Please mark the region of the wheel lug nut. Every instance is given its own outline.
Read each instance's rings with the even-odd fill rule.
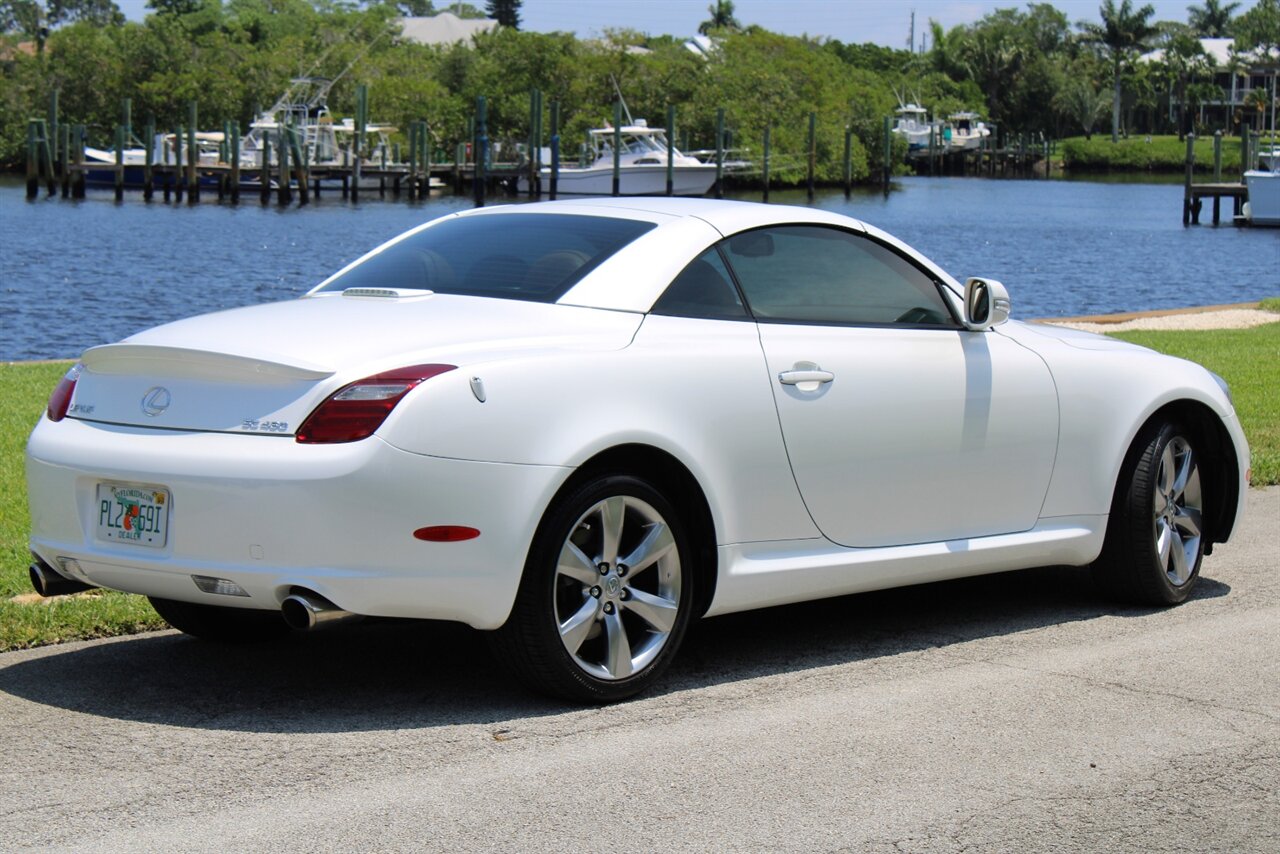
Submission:
[[[620,591],[619,597],[623,602],[629,599],[631,595],[629,589],[625,588]]]
[[[601,575],[607,575],[610,570],[610,566],[607,562],[603,562],[598,565],[598,570]]]
[[[624,564],[618,564],[617,569],[617,574],[621,577],[625,577],[628,571],[628,567]]]
[[[590,590],[590,595],[595,598],[599,598],[602,594],[602,589],[598,586],[593,586]]]
[[[615,608],[612,602],[606,602],[603,609],[606,614],[614,614]]]

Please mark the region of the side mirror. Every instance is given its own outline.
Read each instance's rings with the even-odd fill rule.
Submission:
[[[1004,323],[1010,315],[1011,304],[1007,290],[1001,282],[991,279],[972,277],[966,280],[964,297],[965,311],[965,326],[972,330],[984,330]]]

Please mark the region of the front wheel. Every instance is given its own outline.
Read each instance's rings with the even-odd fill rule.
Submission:
[[[651,484],[630,475],[606,475],[590,479],[556,501],[548,511],[533,543],[511,617],[493,636],[495,649],[534,690],[575,701],[608,702],[630,697],[651,685],[666,669],[679,646],[690,619],[694,582],[688,537],[677,509]]]
[[[1177,423],[1167,422],[1151,424],[1135,443],[1135,451],[1126,462],[1113,504],[1102,554],[1093,567],[1094,577],[1102,588],[1118,598],[1139,604],[1166,605],[1181,603],[1188,597],[1198,577],[1204,550],[1203,531],[1204,494],[1193,434]]]

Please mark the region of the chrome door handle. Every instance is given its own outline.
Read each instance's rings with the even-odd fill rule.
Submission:
[[[815,383],[822,384],[832,382],[835,376],[832,372],[816,369],[807,370],[791,370],[780,372],[777,377],[780,383],[786,385],[798,385],[804,383]]]

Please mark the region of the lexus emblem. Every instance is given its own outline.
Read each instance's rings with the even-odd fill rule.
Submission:
[[[168,389],[157,385],[148,390],[144,395],[141,402],[141,408],[144,414],[151,417],[159,416],[171,405],[171,395]]]

